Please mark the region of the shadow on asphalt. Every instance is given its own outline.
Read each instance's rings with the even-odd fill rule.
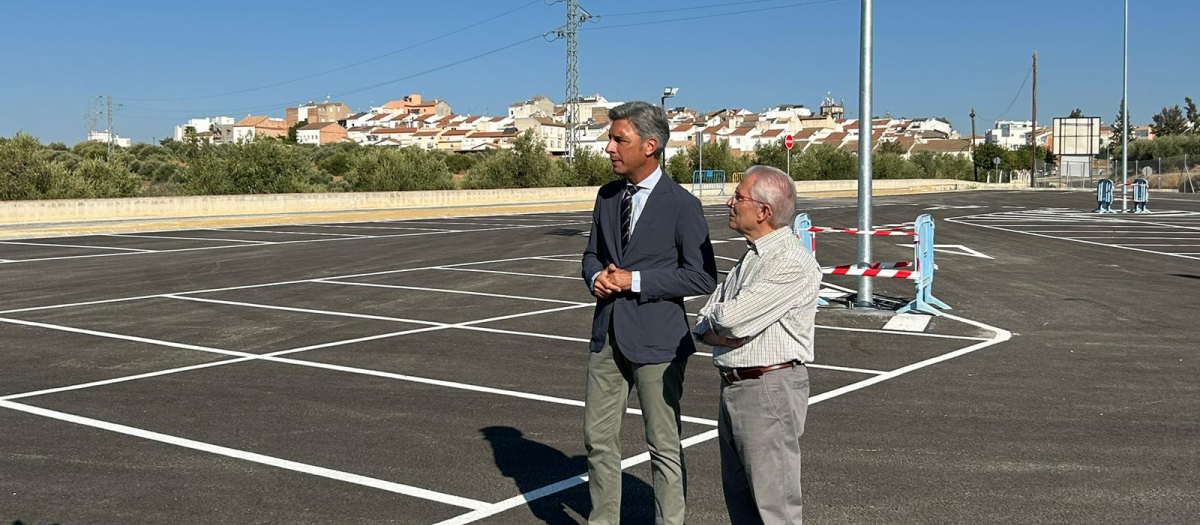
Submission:
[[[588,233],[588,230],[573,229],[561,228],[545,232],[546,235],[565,236],[569,237],[574,236],[582,236]]]
[[[480,430],[492,447],[496,464],[502,474],[514,480],[523,495],[546,486],[587,472],[586,455],[569,456],[552,447],[526,438],[520,430],[506,426],[491,426]],[[574,525],[585,523],[591,509],[586,483],[528,503],[530,510],[542,522],[548,525]],[[654,523],[654,498],[652,486],[636,477],[626,473],[622,476],[622,523]]]

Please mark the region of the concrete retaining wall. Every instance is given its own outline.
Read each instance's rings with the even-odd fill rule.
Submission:
[[[281,214],[485,206],[522,205],[541,203],[589,203],[595,199],[597,187],[564,188],[350,193],[295,194],[87,199],[29,201],[0,202],[0,225],[139,219],[272,215]],[[878,180],[872,183],[876,192],[923,192],[981,188],[989,185],[961,181],[934,179]],[[797,190],[799,194],[854,193],[857,188],[857,180],[797,181]],[[734,184],[726,186],[726,195],[732,195]]]

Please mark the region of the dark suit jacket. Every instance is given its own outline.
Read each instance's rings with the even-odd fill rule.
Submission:
[[[591,277],[611,263],[624,270],[640,271],[641,293],[622,292],[597,301],[589,348],[594,352],[602,350],[611,326],[618,348],[628,360],[638,363],[662,363],[689,356],[695,351],[683,302],[684,297],[711,294],[716,288],[717,272],[707,225],[699,200],[664,173],[655,186],[636,224],[628,246],[621,247],[620,205],[627,182],[623,178],[600,187],[594,208],[590,238],[582,260],[582,277],[591,290]]]

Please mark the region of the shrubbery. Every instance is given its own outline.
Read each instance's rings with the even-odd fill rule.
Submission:
[[[544,145],[528,132],[516,138],[512,148],[472,154],[461,154],[410,148],[397,149],[345,143],[318,147],[294,145],[270,139],[238,144],[208,145],[192,140],[164,140],[161,145],[140,144],[108,154],[107,144],[86,142],[69,147],[61,143],[45,145],[24,132],[12,138],[0,138],[0,200],[116,197],[362,191],[454,190],[456,174],[462,174],[461,188],[474,189],[598,186],[615,179],[606,154],[582,148],[571,163],[548,154]],[[876,178],[971,178],[971,161],[953,156],[918,153],[907,159],[882,149],[874,156]],[[791,172],[796,180],[854,179],[857,175],[857,157],[847,150],[825,144],[792,153]],[[729,181],[755,163],[787,168],[787,152],[781,145],[765,145],[745,155],[736,155],[724,140],[704,144],[704,168],[725,170]],[[1131,159],[1200,153],[1200,137],[1169,137],[1155,141],[1131,143]],[[675,180],[689,185],[700,158],[694,146],[671,157],[664,171]],[[1017,162],[1022,153],[1010,151],[1005,158]]]

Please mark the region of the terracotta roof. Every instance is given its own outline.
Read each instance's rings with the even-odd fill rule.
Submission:
[[[335,122],[326,122],[324,123],[316,123],[308,124],[297,129],[299,130],[319,130],[327,127],[339,125]]]
[[[730,136],[746,136],[757,128],[751,127],[740,127],[733,130],[730,134]]]
[[[441,130],[426,130],[422,131],[417,131],[414,136],[422,137],[435,136],[442,132]]]
[[[466,135],[470,133],[475,130],[463,129],[451,129],[442,134],[443,137],[454,136],[461,136]]]
[[[841,133],[835,132],[818,141],[819,142],[824,143],[839,144],[844,140],[847,135],[846,133]]]
[[[235,124],[235,127],[252,127],[256,126],[264,121],[270,118],[266,116],[248,116]]]
[[[761,137],[772,138],[779,137],[785,134],[786,130],[782,129],[770,129],[765,131],[760,135]]]
[[[803,129],[798,132],[794,134],[794,139],[799,140],[806,140],[810,138],[816,134],[821,128],[806,128],[808,129]]]
[[[690,131],[694,126],[690,124],[682,124],[678,125],[670,130],[673,132],[681,132]]]
[[[409,134],[418,132],[418,128],[405,127],[407,128],[379,128],[372,132],[372,133],[380,135],[391,134]]]
[[[515,134],[509,134],[502,132],[478,132],[473,134],[468,138],[503,138],[508,137],[515,136]]]

